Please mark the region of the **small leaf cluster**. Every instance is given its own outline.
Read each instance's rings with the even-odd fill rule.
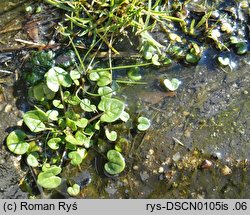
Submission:
[[[37,184],[46,189],[53,189],[59,186],[62,180],[60,174],[63,170],[63,164],[67,163],[74,166],[80,166],[88,154],[88,152],[95,144],[100,134],[104,134],[107,141],[113,142],[117,140],[119,135],[116,131],[108,129],[106,125],[117,121],[124,122],[129,121],[129,115],[125,110],[125,102],[121,100],[113,95],[114,90],[111,88],[112,76],[110,71],[103,69],[93,70],[86,76],[81,71],[73,69],[64,69],[55,65],[44,74],[44,79],[30,88],[30,95],[34,104],[34,109],[30,110],[23,114],[23,121],[27,129],[18,129],[11,132],[6,139],[8,149],[15,154],[22,155],[28,165],[33,168],[36,168],[37,178]],[[110,148],[107,152],[107,162],[104,167],[105,171],[111,175],[116,175],[122,172],[125,167],[125,159],[121,153],[121,146],[118,151]],[[150,122],[147,118],[141,117],[138,120],[138,130],[144,131],[149,128]],[[69,194],[73,196],[79,193],[79,187],[76,185],[68,189]]]

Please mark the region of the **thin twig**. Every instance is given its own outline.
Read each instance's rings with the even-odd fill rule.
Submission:
[[[6,70],[1,70],[0,68],[0,72],[10,74],[14,73],[13,72]]]
[[[177,143],[182,146],[184,146],[184,145],[181,141],[174,137],[172,137],[175,142],[176,143]]]

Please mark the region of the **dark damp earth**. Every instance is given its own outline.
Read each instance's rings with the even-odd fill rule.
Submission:
[[[233,69],[223,68],[217,63],[216,52],[209,48],[204,54],[197,66],[187,66],[175,63],[167,67],[150,67],[142,70],[143,80],[147,81],[148,85],[133,85],[123,87],[119,94],[125,98],[130,109],[130,115],[142,114],[150,119],[152,125],[146,133],[137,133],[131,142],[127,154],[125,171],[118,177],[106,177],[101,170],[102,160],[96,156],[94,151],[89,152],[89,158],[82,164],[81,169],[66,165],[63,176],[64,181],[59,188],[51,192],[42,194],[37,198],[70,198],[67,193],[66,180],[74,181],[81,185],[81,198],[250,198],[250,172],[249,168],[250,150],[250,58],[249,54],[242,56],[231,54],[230,58],[234,65]],[[5,140],[10,128],[20,125],[22,113],[27,110],[24,88],[19,80],[18,69],[19,56],[17,52],[5,51],[0,53],[0,69],[13,71],[9,74],[0,73],[0,141],[1,145],[0,154],[0,198],[28,198],[28,193],[22,191],[23,187],[19,187],[20,181],[26,173],[25,169],[21,168],[19,163],[20,157],[15,157],[6,150]],[[160,79],[165,78],[178,78],[182,83],[176,94],[172,95],[166,93],[160,84]],[[13,32],[18,31],[19,23],[14,23],[16,30],[10,27],[10,31],[0,35],[1,48],[6,49],[6,42],[10,39]],[[20,11],[8,12],[8,17],[20,15]],[[0,15],[0,25],[1,31],[6,24],[1,22],[4,10]],[[126,137],[130,135],[126,129],[121,128],[121,133]],[[5,1],[0,0],[0,8]]]

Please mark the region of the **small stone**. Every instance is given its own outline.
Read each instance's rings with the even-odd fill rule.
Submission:
[[[159,167],[158,172],[159,173],[163,173],[164,172],[164,168],[163,167]]]
[[[155,154],[154,153],[154,150],[152,149],[150,149],[148,154],[151,155]]]
[[[4,102],[5,98],[4,100],[4,96],[1,92],[0,97],[0,103]]]
[[[212,156],[217,159],[222,159],[222,154],[219,152],[215,152],[215,154],[214,152]]]
[[[13,107],[11,106],[13,105],[7,104],[5,107],[4,112],[9,113],[11,112]]]
[[[226,176],[227,175],[231,174],[232,172],[232,170],[226,165],[221,169],[221,173]]]
[[[172,158],[175,162],[179,161],[181,157],[180,153],[178,152],[174,154]]]
[[[140,168],[136,165],[134,165],[133,168],[133,170],[138,170]]]
[[[212,167],[213,165],[213,163],[209,160],[204,160],[201,165],[201,168],[204,169],[208,169]]]
[[[142,171],[141,173],[140,171],[140,176],[142,181],[145,181],[149,179],[149,173],[148,175],[147,171]]]
[[[249,93],[247,92],[249,91],[245,90],[242,92],[246,95]]]
[[[23,120],[19,120],[17,123],[17,126],[22,126],[23,124]]]

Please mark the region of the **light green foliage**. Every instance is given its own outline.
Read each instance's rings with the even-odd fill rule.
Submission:
[[[111,141],[115,141],[117,138],[117,132],[115,131],[111,131],[111,132],[107,129],[105,129],[105,134],[107,138]]]
[[[62,141],[61,138],[51,138],[47,143],[50,148],[54,150],[60,149],[59,148],[60,145],[58,144]]]
[[[106,163],[104,167],[107,173],[109,173],[111,175],[116,175],[120,173],[124,170],[125,166],[125,160],[121,153],[115,150],[109,150],[107,154],[107,159],[108,157],[109,162]]]
[[[231,65],[230,64],[230,59],[227,57],[223,57],[219,56],[218,59],[219,63],[223,66]]]
[[[106,86],[112,82],[112,77],[110,72],[103,70],[105,71],[91,72],[89,76],[90,80],[95,81],[97,81],[97,85],[100,87]]]
[[[37,167],[39,164],[37,159],[36,156],[32,155],[34,154],[29,154],[27,158],[27,162],[29,166],[33,167]]]
[[[137,128],[138,130],[143,131],[147,130],[150,126],[151,124],[149,119],[145,117],[139,117],[138,119],[138,123]]]
[[[57,176],[57,175],[61,173],[61,168],[56,166],[48,166],[44,165],[42,169],[43,171],[40,173],[39,174],[37,179],[37,183],[44,188],[49,189],[53,189],[57,187],[61,184],[61,178]]]
[[[72,187],[68,187],[67,190],[67,191],[70,196],[77,196],[80,192],[80,186],[78,184],[74,184]]]
[[[112,88],[108,87],[109,86],[105,86],[103,87],[99,87],[98,89],[98,93],[100,96],[104,96],[111,97],[113,92]]]
[[[81,101],[80,105],[83,110],[87,112],[92,112],[96,111],[96,106],[90,103],[92,102],[88,99],[84,99],[82,100]]]
[[[26,153],[29,147],[29,145],[26,141],[25,143],[26,134],[23,131],[19,130],[14,130],[16,131],[12,131],[8,136],[6,142],[7,140],[7,145],[10,151],[16,154],[20,154],[21,155]]]
[[[38,109],[36,110],[32,110],[27,112],[23,115],[23,119],[25,123],[29,128],[32,132],[38,132],[46,130],[46,125],[43,123],[48,120],[47,114],[42,111],[43,110]]]
[[[171,79],[173,80],[165,79],[164,78],[163,83],[166,88],[171,91],[173,91],[177,90],[181,83],[182,82],[175,78]]]
[[[128,71],[128,75],[129,79],[134,80],[132,81],[137,81],[141,80],[142,76],[140,73],[140,71],[139,67],[134,67],[136,68],[132,68]]]
[[[85,157],[87,156],[87,152],[86,149],[82,148],[79,148],[75,151],[73,151],[69,152],[68,156],[71,160],[71,164],[75,166],[80,165]]]
[[[72,79],[71,79],[69,74],[63,69],[59,67],[52,67],[45,75],[47,83],[48,88],[54,92],[56,92],[58,91],[60,86],[66,87],[70,87],[72,83]]]
[[[125,106],[125,104],[121,101],[117,99],[105,97],[102,97],[102,98],[98,106],[98,109],[104,112],[100,119],[104,122],[113,122],[120,118],[121,115],[124,110]]]
[[[58,67],[53,67],[45,74],[46,81],[44,80],[33,87],[31,96],[35,98],[37,106],[34,110],[27,111],[23,116],[24,122],[31,131],[33,136],[28,137],[22,130],[16,130],[11,132],[7,138],[7,146],[13,153],[23,155],[24,153],[28,165],[35,169],[37,173],[37,184],[46,189],[52,189],[56,188],[60,185],[62,180],[59,175],[62,170],[61,166],[65,159],[70,160],[70,164],[74,166],[79,166],[88,154],[88,150],[95,144],[95,140],[104,133],[109,141],[116,141],[118,135],[116,131],[109,131],[107,123],[112,123],[119,120],[125,122],[129,120],[130,116],[125,110],[125,103],[117,98],[112,98],[114,90],[110,85],[112,80],[111,73],[105,70],[91,73],[89,78],[93,81],[88,83],[90,92],[86,92],[84,86],[80,86],[81,76],[76,70],[67,71]],[[107,173],[114,175],[121,173],[125,167],[125,160],[120,153],[107,147],[103,152],[107,154],[109,160],[104,167]],[[77,195],[79,192],[77,185],[68,188],[68,192],[73,196]],[[127,143],[125,148],[121,145],[116,147],[119,151],[128,147]]]

